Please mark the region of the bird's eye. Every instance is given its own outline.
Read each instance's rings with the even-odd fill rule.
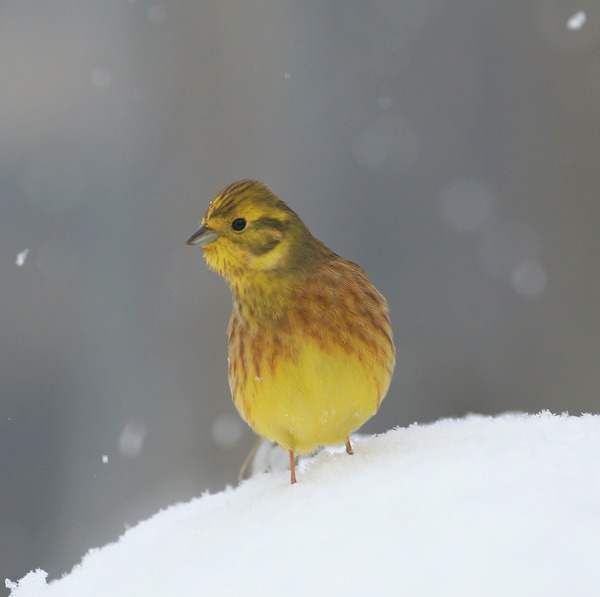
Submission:
[[[239,232],[240,232],[245,229],[247,223],[245,219],[243,218],[235,218],[231,223],[231,227],[234,231]]]

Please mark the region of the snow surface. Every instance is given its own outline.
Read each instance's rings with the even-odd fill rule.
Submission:
[[[538,415],[509,414],[494,418],[475,416],[404,428],[356,442],[354,456],[328,451],[300,465],[297,485],[290,486],[287,472],[264,474],[235,488],[167,508],[126,532],[117,542],[89,552],[71,573],[46,585],[45,572],[33,571],[17,583],[9,583],[12,597],[119,597],[237,595],[335,596],[393,595],[410,596],[512,596],[600,596],[600,415],[558,416],[546,412]]]

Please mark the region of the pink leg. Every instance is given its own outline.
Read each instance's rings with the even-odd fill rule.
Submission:
[[[294,452],[293,450],[289,450],[290,469],[291,477],[291,484],[295,484],[297,482],[296,478],[295,469],[295,457]]]
[[[350,455],[354,454],[353,453],[353,449],[349,438],[346,443],[346,452]]]

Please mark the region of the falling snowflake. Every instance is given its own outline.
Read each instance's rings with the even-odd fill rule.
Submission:
[[[21,268],[24,264],[29,253],[29,249],[25,249],[25,250],[19,253],[16,258],[16,265]]]
[[[567,22],[567,27],[571,30],[576,30],[580,29],[585,24],[586,20],[586,15],[583,11],[579,11],[570,17]]]

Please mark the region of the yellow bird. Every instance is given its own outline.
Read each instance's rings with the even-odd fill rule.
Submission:
[[[207,265],[227,280],[233,294],[233,310],[229,325],[229,382],[234,403],[241,416],[257,434],[275,442],[289,452],[291,483],[296,483],[295,454],[311,452],[322,446],[345,444],[347,453],[352,454],[350,434],[376,413],[389,387],[395,363],[395,351],[386,301],[359,266],[339,256],[312,235],[297,214],[264,184],[254,180],[241,180],[228,186],[212,201],[197,230],[186,244],[202,247]]]

